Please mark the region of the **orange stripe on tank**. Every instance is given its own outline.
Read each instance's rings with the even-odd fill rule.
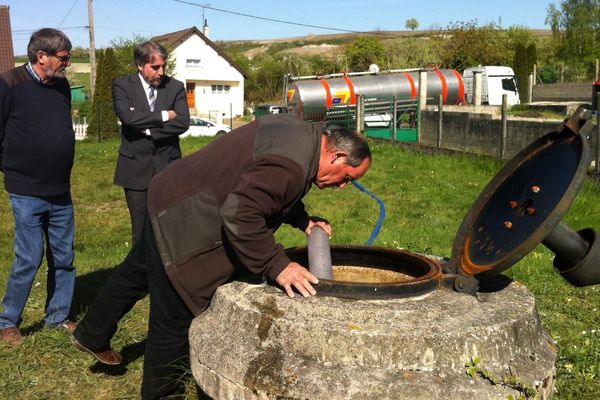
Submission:
[[[351,79],[347,76],[344,76],[344,80],[345,80],[350,92],[350,103],[351,105],[355,105],[356,103],[356,96],[353,83]]]
[[[408,80],[411,87],[411,96],[413,99],[416,98],[417,94],[417,92],[414,80],[412,76],[409,73],[405,72],[403,73],[407,80]]]
[[[448,93],[448,89],[446,81],[444,76],[442,72],[439,69],[435,71],[440,79],[442,87],[442,99],[444,104],[445,104],[447,99]]]
[[[466,104],[465,93],[464,82],[462,77],[460,73],[454,69],[451,70],[456,77],[458,81],[458,87],[459,91],[458,94],[458,98],[456,104]]]
[[[332,99],[331,90],[328,82],[324,79],[320,79],[320,81],[324,88],[326,92],[326,98],[327,98],[326,102],[326,106],[328,107],[332,107],[333,103]]]

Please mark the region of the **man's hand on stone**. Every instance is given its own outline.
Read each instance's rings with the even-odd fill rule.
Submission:
[[[299,264],[291,261],[284,270],[280,273],[276,279],[276,281],[280,286],[284,288],[289,297],[295,297],[294,288],[305,297],[309,297],[315,295],[316,291],[311,284],[317,284],[319,279]]]

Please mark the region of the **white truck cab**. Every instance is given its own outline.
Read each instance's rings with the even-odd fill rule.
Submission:
[[[520,102],[515,75],[511,67],[503,66],[480,66],[465,69],[463,72],[463,81],[464,81],[467,103],[472,104],[473,100],[473,89],[474,73],[477,72],[481,73],[481,98],[482,104],[495,105],[502,105],[502,96],[506,93],[509,106],[519,104]]]

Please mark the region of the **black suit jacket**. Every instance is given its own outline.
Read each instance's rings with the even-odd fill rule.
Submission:
[[[140,190],[146,190],[153,174],[162,170],[172,161],[181,157],[181,152],[179,144],[179,135],[185,132],[189,126],[189,111],[185,88],[182,82],[165,76],[157,90],[157,96],[154,112],[150,111],[147,98],[138,73],[114,80],[112,85],[113,103],[117,115],[122,124],[121,129],[121,142],[114,180],[115,184],[129,189]],[[162,121],[162,110],[173,110],[178,115],[173,119],[166,122]],[[145,134],[146,129],[150,129],[151,137]]]

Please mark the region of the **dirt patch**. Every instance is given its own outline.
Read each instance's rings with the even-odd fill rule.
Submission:
[[[343,54],[344,50],[343,46],[337,45],[323,44],[321,45],[309,45],[290,49],[282,51],[285,53],[289,53],[296,54],[302,56],[323,56],[332,57],[336,55]]]
[[[342,54],[344,50],[344,46],[331,44],[312,44],[283,50],[280,53],[296,54],[302,56],[323,56],[332,57],[339,54]],[[244,52],[245,57],[252,58],[266,52],[271,47],[268,45],[262,45],[264,46],[256,47]]]

